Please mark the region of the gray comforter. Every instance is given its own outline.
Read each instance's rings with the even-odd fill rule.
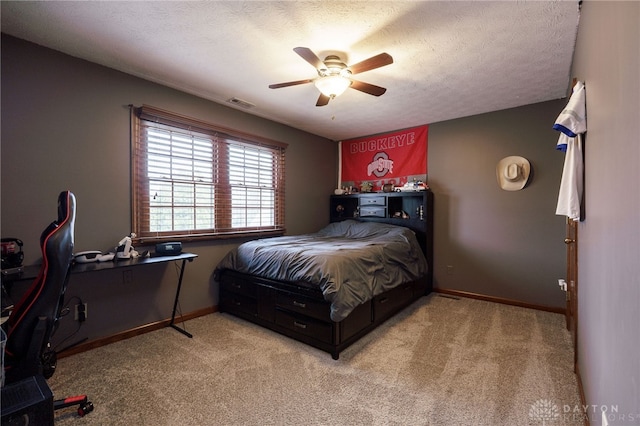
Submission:
[[[403,227],[378,223],[349,220],[330,224],[317,233],[261,239],[244,243],[229,253],[217,266],[217,270],[229,269],[272,279],[290,282],[304,281],[319,286],[326,300],[331,302],[331,319],[336,322],[345,318],[356,306],[393,287],[425,276],[428,266],[413,231]]]

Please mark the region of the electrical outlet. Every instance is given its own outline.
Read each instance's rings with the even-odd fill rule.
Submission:
[[[561,290],[566,292],[567,290],[567,284],[565,280],[563,279],[558,279],[558,284]]]
[[[132,274],[132,270],[128,269],[123,271],[123,284],[128,285],[129,285],[132,283],[133,279]]]
[[[75,307],[74,320],[77,321],[82,322],[86,321],[88,314],[88,306],[87,302],[82,304],[76,304]]]
[[[453,275],[454,271],[454,269],[453,265],[448,265],[446,266],[447,274],[448,275]]]

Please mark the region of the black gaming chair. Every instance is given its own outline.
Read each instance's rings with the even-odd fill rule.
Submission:
[[[50,349],[51,334],[55,331],[62,307],[64,295],[69,278],[73,256],[75,215],[76,206],[74,193],[63,191],[58,198],[58,219],[49,225],[41,234],[40,243],[42,254],[42,264],[38,276],[11,313],[6,323],[7,339],[5,349],[5,384],[10,384],[32,376],[42,375],[46,378],[51,377],[55,371],[56,359],[55,352]],[[78,405],[78,414],[81,416],[93,410],[93,405],[87,399],[86,395],[82,395],[54,401],[54,409]]]

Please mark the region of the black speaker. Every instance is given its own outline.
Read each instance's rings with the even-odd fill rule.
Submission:
[[[20,381],[3,386],[1,392],[1,419],[2,425],[54,425],[53,395],[43,376],[32,376]]]
[[[166,243],[162,243],[156,244],[155,252],[160,255],[179,255],[182,251],[182,246],[181,242],[168,242]]]

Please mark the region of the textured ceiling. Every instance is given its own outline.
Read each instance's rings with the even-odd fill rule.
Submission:
[[[363,136],[565,97],[569,85],[571,64],[579,17],[578,1],[426,1],[410,2],[336,1],[212,1],[208,2],[156,1],[115,2],[109,1],[39,2],[1,1],[1,32],[221,103],[334,140]],[[395,59],[393,64],[353,76],[359,80],[388,88],[380,98],[350,89],[323,107],[314,106],[319,94],[313,83],[271,90],[269,84],[318,77],[314,68],[291,50],[298,46],[308,47],[322,59],[329,54],[336,54],[349,65],[386,51]],[[226,102],[233,97],[256,105],[249,110]]]

